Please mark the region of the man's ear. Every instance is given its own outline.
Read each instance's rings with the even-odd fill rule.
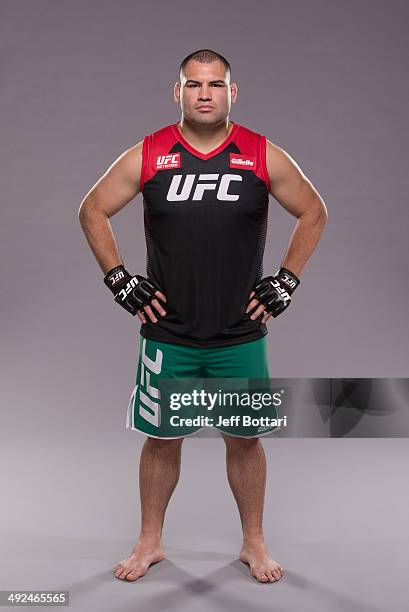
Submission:
[[[174,91],[174,101],[177,103],[181,102],[180,101],[180,83],[181,82],[177,81],[174,86],[173,93]]]
[[[237,97],[238,93],[238,89],[237,84],[233,82],[233,83],[230,84],[231,94],[231,99],[232,103],[236,102]]]

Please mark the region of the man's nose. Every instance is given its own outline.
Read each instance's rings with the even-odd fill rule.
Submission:
[[[210,87],[206,85],[202,85],[200,89],[199,96],[199,100],[210,100],[211,98],[211,96]]]

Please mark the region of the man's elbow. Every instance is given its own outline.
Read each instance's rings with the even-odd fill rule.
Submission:
[[[78,210],[78,219],[81,225],[83,226],[89,216],[91,207],[89,201],[85,198],[81,203]]]
[[[328,219],[328,213],[327,208],[323,200],[320,198],[318,206],[318,222],[324,226],[327,223]]]
[[[78,211],[78,218],[80,223],[85,215],[85,200],[83,200],[80,205]]]
[[[317,194],[314,198],[313,205],[308,208],[312,220],[314,220],[314,223],[321,226],[325,226],[328,219],[328,212],[325,203],[321,197]]]
[[[321,198],[315,197],[304,207],[304,209],[301,214],[297,215],[298,219],[302,220],[310,225],[319,226],[325,226],[328,219],[328,213],[325,204]]]
[[[300,212],[296,215],[298,218],[302,217],[307,222],[314,225],[325,225],[328,219],[328,212],[325,203],[323,199],[317,190],[307,178],[303,183],[300,195]]]
[[[98,208],[94,199],[90,196],[86,196],[81,203],[78,210],[78,218],[82,226],[87,220],[88,220],[100,212]]]

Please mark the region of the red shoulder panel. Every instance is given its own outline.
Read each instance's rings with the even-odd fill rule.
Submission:
[[[143,191],[144,184],[157,172],[156,165],[157,157],[160,155],[166,155],[177,141],[176,140],[171,129],[171,125],[168,125],[151,134],[144,137],[142,152],[142,162],[140,186],[140,191]]]
[[[254,172],[266,185],[268,192],[270,188],[270,182],[267,169],[266,160],[266,137],[241,125],[235,137],[234,141],[237,145],[241,153],[245,156],[251,156],[256,158],[257,164]]]

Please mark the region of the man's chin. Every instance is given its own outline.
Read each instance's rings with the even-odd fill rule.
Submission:
[[[193,124],[202,125],[208,125],[206,126],[218,125],[226,119],[218,115],[213,111],[211,111],[207,113],[203,113],[197,112],[195,113],[191,120]]]

